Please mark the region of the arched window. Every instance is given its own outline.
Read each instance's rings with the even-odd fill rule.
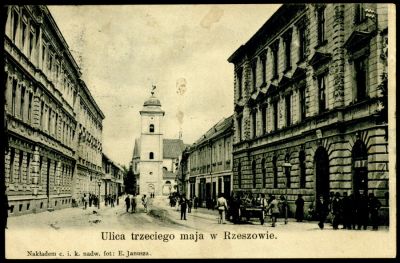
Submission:
[[[266,167],[265,163],[266,161],[264,157],[261,162],[262,166],[262,188],[266,188]]]
[[[278,177],[277,162],[277,158],[278,157],[274,156],[272,161],[273,169],[273,187],[276,188],[278,187]]]
[[[256,188],[256,162],[254,159],[252,162],[252,167],[253,183],[253,188]]]
[[[155,153],[151,152],[149,154],[149,159],[154,159],[154,154]]]
[[[149,127],[149,132],[153,133],[154,131],[154,124],[150,124]]]
[[[305,153],[302,149],[299,153],[299,178],[300,188],[305,188],[306,184],[306,164]]]

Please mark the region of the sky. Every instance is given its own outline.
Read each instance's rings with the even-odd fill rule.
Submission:
[[[184,143],[191,144],[195,141],[218,121],[233,114],[233,90],[234,76],[233,65],[227,61],[228,57],[254,34],[281,5],[263,4],[261,5],[150,5],[76,6],[48,6],[54,18],[82,72],[82,77],[105,116],[103,123],[103,152],[116,162],[128,166],[132,156],[135,138],[140,137],[140,112],[144,102],[150,95],[152,85],[156,85],[155,95],[160,99],[165,114],[164,121],[164,138],[178,138],[181,130]]]

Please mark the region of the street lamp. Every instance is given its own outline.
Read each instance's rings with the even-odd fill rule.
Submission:
[[[292,166],[289,162],[284,162],[282,166],[284,167],[285,171],[286,179],[285,196],[285,203],[286,201],[285,208],[285,224],[289,223],[288,222],[288,202],[287,198],[288,182],[290,174],[290,170]]]
[[[98,202],[97,201],[98,205],[98,209],[100,209],[100,202],[101,196],[100,192],[101,180],[98,180],[99,191]]]

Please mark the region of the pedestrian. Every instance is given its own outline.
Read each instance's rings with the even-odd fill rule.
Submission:
[[[267,209],[267,211],[271,211],[271,215],[272,227],[275,227],[276,222],[280,212],[279,209],[279,204],[278,200],[276,200],[274,195],[271,196],[271,201]]]
[[[142,204],[144,208],[144,212],[147,213],[147,206],[148,200],[146,196],[147,195],[143,195],[142,200]]]
[[[368,199],[367,194],[364,190],[360,195],[357,202],[357,229],[360,230],[363,228],[365,231],[367,228],[369,216],[368,203]]]
[[[351,224],[352,216],[353,213],[352,212],[353,206],[351,198],[349,197],[347,192],[345,192],[343,193],[342,204],[342,213],[343,225],[343,229],[350,229],[352,228]]]
[[[185,197],[183,196],[181,196],[180,202],[179,202],[181,210],[181,221],[182,219],[187,220],[186,217],[187,201]]]
[[[324,224],[326,219],[329,212],[329,205],[327,200],[321,195],[317,199],[315,207],[317,216],[319,220],[318,226],[319,226],[321,230],[324,228]]]
[[[114,207],[114,196],[112,195],[108,196],[110,197],[111,207]]]
[[[193,200],[191,197],[188,201],[188,213],[191,213],[191,211],[193,204]]]
[[[286,200],[284,195],[281,195],[280,197],[279,206],[281,214],[282,217],[286,219],[285,220],[287,219],[287,214],[288,210],[287,212],[288,207],[287,200]]]
[[[194,209],[197,209],[198,207],[198,197],[194,196],[193,200],[194,204]]]
[[[225,213],[228,208],[227,202],[226,200],[220,192],[219,197],[217,200],[217,208],[219,212],[219,223],[225,224]]]
[[[90,192],[89,195],[89,207],[93,206],[92,205],[93,200],[93,196]]]
[[[130,200],[129,195],[126,195],[125,201],[126,207],[126,212],[128,213],[130,206]]]
[[[131,206],[132,208],[131,207],[132,210],[130,211],[136,213],[136,208],[137,204],[136,203],[136,199],[134,195],[132,195],[131,202]]]
[[[338,229],[339,222],[340,222],[342,207],[342,202],[340,198],[340,193],[338,192],[336,192],[334,197],[331,202],[332,223],[333,229]]]
[[[89,195],[84,194],[84,209],[88,209],[87,208],[89,201]]]
[[[381,203],[378,198],[375,197],[373,193],[370,193],[369,196],[369,212],[370,210],[372,229],[374,230],[378,230],[379,220],[379,210],[381,206]]]
[[[298,197],[296,201],[295,202],[296,208],[295,217],[297,222],[302,222],[304,218],[304,199],[302,198],[302,194],[298,194]]]

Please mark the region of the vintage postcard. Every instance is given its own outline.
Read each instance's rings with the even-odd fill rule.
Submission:
[[[4,7],[4,127],[2,136],[4,144],[4,179],[5,255],[7,259],[263,258],[396,258],[396,131],[395,118],[396,94],[396,5],[376,3],[314,3],[310,4],[144,5],[9,5]]]

